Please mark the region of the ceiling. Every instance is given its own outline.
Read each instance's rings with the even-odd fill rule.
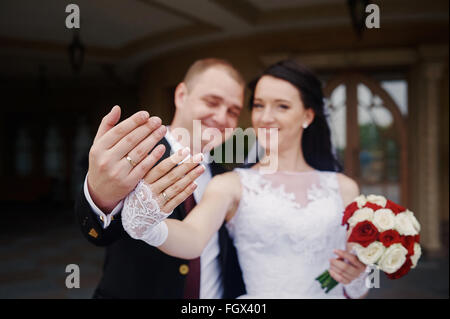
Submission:
[[[270,31],[320,27],[325,26],[351,26],[346,0],[154,0],[80,0],[72,1],[50,0],[1,0],[0,6],[0,70],[3,75],[24,76],[37,72],[36,64],[45,64],[47,68],[61,75],[71,72],[68,64],[67,47],[72,42],[73,32],[65,27],[65,20],[68,14],[64,11],[67,4],[75,3],[80,7],[81,25],[80,32],[81,40],[86,48],[86,65],[82,71],[88,74],[98,69],[98,64],[114,65],[129,70],[156,56],[178,49],[228,38],[237,38]],[[382,23],[393,21],[448,21],[448,1],[422,1],[391,0],[382,2]]]

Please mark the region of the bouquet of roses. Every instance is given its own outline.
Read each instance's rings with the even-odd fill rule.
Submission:
[[[405,208],[381,196],[371,195],[367,196],[361,195],[346,207],[343,218],[342,225],[347,225],[348,235],[348,241],[351,245],[359,260],[367,266],[373,266],[383,271],[391,279],[397,279],[407,274],[411,268],[415,268],[421,255],[421,248],[419,244],[420,236],[420,225],[412,212]],[[327,293],[339,283],[331,277],[328,270],[316,278]]]

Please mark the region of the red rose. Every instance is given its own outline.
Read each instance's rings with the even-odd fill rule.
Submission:
[[[379,241],[381,241],[385,247],[388,247],[396,243],[402,243],[402,241],[399,233],[395,230],[386,230],[388,231],[381,232],[379,235]]]
[[[384,208],[376,204],[369,202],[368,202],[362,207],[367,207],[373,209],[373,211],[375,211],[379,209],[380,209]]]
[[[347,206],[345,210],[342,222],[342,226],[343,225],[347,224],[348,219],[351,218],[355,211],[358,210],[358,207],[356,202],[353,202]]]
[[[369,221],[361,221],[355,225],[348,240],[348,242],[354,242],[366,247],[369,245],[373,242],[377,240],[379,233],[376,227]]]
[[[408,251],[407,257],[414,255],[414,248],[415,240],[415,236],[401,236],[402,244]]]
[[[385,208],[392,210],[392,212],[396,215],[402,212],[406,211],[406,208],[395,203],[393,201],[387,200],[387,203]]]
[[[386,272],[387,277],[390,279],[398,279],[402,277],[408,273],[411,268],[412,264],[410,258],[407,258],[407,259],[400,269],[395,272],[396,273],[388,274]]]

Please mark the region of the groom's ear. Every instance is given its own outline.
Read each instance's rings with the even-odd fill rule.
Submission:
[[[174,99],[175,104],[176,108],[183,108],[183,107],[185,104],[187,98],[188,92],[186,84],[183,82],[182,82],[178,84],[175,90]]]

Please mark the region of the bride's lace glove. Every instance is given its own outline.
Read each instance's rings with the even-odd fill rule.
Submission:
[[[193,181],[204,172],[205,167],[197,164],[202,160],[202,153],[186,159],[189,152],[188,148],[177,152],[151,169],[144,178],[140,181],[135,189],[126,197],[122,211],[122,224],[125,230],[132,238],[142,240],[153,246],[159,246],[166,240],[168,232],[164,219],[170,216],[174,208],[184,201],[187,197],[193,193],[197,186]]]
[[[165,213],[162,211],[158,202],[158,198],[154,197],[150,188],[142,179],[138,184],[135,190],[128,195],[124,202],[124,206],[122,210],[122,224],[124,229],[132,238],[144,240],[144,241],[153,246],[159,246],[166,240],[168,233],[166,224],[163,221],[173,212]]]

